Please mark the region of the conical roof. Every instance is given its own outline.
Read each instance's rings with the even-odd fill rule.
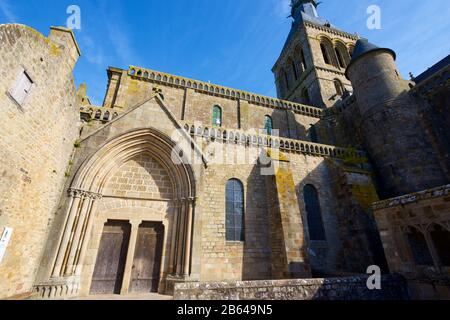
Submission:
[[[346,73],[347,79],[348,77],[347,72],[349,68],[354,62],[358,60],[362,57],[371,52],[378,51],[386,51],[390,52],[393,56],[394,60],[396,59],[396,54],[392,49],[386,48],[380,48],[377,46],[371,43],[366,39],[362,38],[357,41],[353,52],[351,61],[347,68]]]

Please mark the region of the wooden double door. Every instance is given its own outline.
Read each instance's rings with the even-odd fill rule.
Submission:
[[[90,290],[90,294],[120,294],[123,282],[125,272],[131,272],[131,279],[129,289],[132,292],[157,292],[158,288],[163,247],[164,237],[164,228],[162,223],[148,222],[144,222],[140,225],[137,234],[130,241],[136,241],[135,246],[135,251],[132,253],[128,252],[131,232],[131,226],[127,221],[111,221],[106,222],[104,227],[98,253]],[[127,257],[128,254],[133,254],[133,263],[130,270],[125,270]]]

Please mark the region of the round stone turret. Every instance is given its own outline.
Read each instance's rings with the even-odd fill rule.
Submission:
[[[407,82],[401,80],[395,63],[396,55],[392,49],[380,48],[370,43],[365,39],[361,39],[357,41],[354,49],[352,59],[346,70],[346,76],[352,82],[354,90],[363,93],[358,96],[361,110],[361,113],[364,113],[372,108],[382,100],[388,100],[397,97],[403,92],[409,88]]]
[[[380,48],[361,38],[356,44],[351,61],[346,71],[346,76],[352,83],[354,92],[361,115],[361,129],[364,139],[365,146],[376,169],[382,198],[394,197],[443,185],[447,183],[445,176],[433,149],[426,135],[419,114],[429,106],[425,103],[409,95],[409,82],[401,78],[395,64],[396,54],[392,49]]]

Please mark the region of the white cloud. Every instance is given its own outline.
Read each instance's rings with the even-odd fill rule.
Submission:
[[[5,0],[0,0],[0,10],[3,14],[5,16],[7,24],[8,23],[14,23],[18,20],[17,19],[12,9],[10,4]]]

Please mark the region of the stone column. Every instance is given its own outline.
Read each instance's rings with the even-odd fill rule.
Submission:
[[[177,229],[178,233],[177,253],[176,268],[176,275],[181,276],[183,273],[183,252],[184,254],[183,246],[183,242],[185,241],[184,237],[185,235],[186,213],[186,200],[184,199],[181,204],[181,207],[179,219],[179,225]]]
[[[85,220],[92,201],[90,193],[86,193],[83,198],[80,214],[76,224],[75,231],[70,247],[70,252],[66,263],[65,272],[64,271],[65,276],[72,276],[73,272],[75,260],[76,255],[84,225],[85,225]]]
[[[89,244],[92,227],[99,201],[102,197],[101,195],[96,195],[92,201],[92,205],[87,220],[88,218],[87,226],[85,230],[79,255],[78,259],[75,264],[75,275],[80,276],[78,275],[81,275],[82,266],[83,268],[84,259]]]
[[[131,225],[131,231],[128,248],[125,267],[124,272],[122,283],[121,291],[120,295],[124,295],[128,294],[130,285],[133,267],[133,262],[136,245],[138,234],[139,227],[142,222],[143,221],[137,220],[130,221]]]
[[[61,240],[55,264],[52,275],[52,277],[58,277],[61,275],[63,262],[67,251],[67,247],[69,242],[74,221],[76,217],[78,212],[78,208],[81,200],[81,190],[69,189],[69,193],[72,199],[64,231],[62,240]]]
[[[171,225],[171,233],[172,231],[171,238],[170,254],[169,259],[169,271],[168,269],[169,274],[173,274],[176,270],[175,266],[177,237],[178,232],[177,227],[178,222],[180,213],[180,202],[176,200],[175,207],[174,218]]]
[[[194,210],[194,203],[195,199],[191,197],[188,201],[187,220],[185,233],[186,233],[185,247],[184,268],[183,273],[184,277],[188,277],[190,274],[191,247],[192,233],[193,214]]]

